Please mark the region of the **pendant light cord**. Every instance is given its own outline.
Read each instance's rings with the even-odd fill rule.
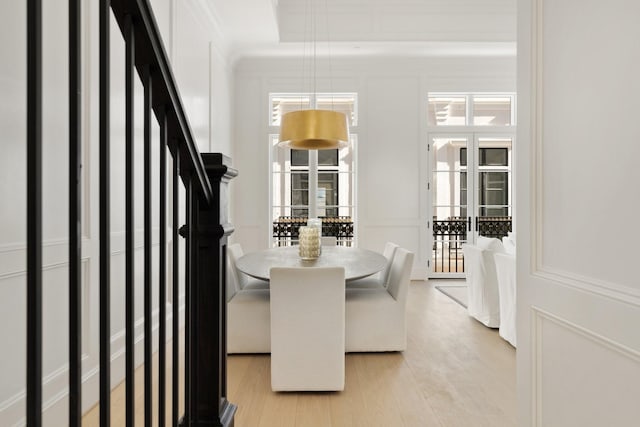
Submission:
[[[299,105],[300,109],[304,109],[309,108],[314,109],[318,109],[317,78],[317,69],[318,65],[317,54],[318,53],[317,46],[319,27],[318,23],[319,19],[318,14],[317,0],[306,0],[305,5],[304,30],[302,62],[302,88],[299,98]],[[333,69],[331,43],[331,36],[329,26],[328,0],[323,0],[325,24],[326,39],[328,54],[328,62],[329,80],[331,99],[331,110],[335,112],[335,97],[333,83]],[[303,107],[304,92],[308,93],[308,106]],[[307,61],[307,55],[311,56]]]
[[[330,38],[331,34],[329,27],[328,6],[328,1],[324,0],[325,12],[325,25],[327,37],[328,60],[329,64],[329,78],[331,98],[331,107],[332,111],[335,111],[334,100],[333,77],[332,66],[332,59],[331,42]]]
[[[315,6],[316,0],[312,0],[312,15],[313,21],[312,20],[313,43],[313,90],[314,108],[317,108],[317,25],[317,11]]]

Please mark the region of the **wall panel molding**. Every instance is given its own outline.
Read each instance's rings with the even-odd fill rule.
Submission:
[[[604,297],[635,306],[640,308],[640,290],[614,283],[602,281],[592,278],[581,276],[570,272],[551,269],[551,268],[542,267],[533,273],[533,276],[543,280],[547,280],[601,297]]]
[[[545,265],[543,261],[543,243],[545,226],[543,213],[545,208],[544,177],[544,107],[544,8],[545,0],[532,0],[532,25],[533,35],[532,39],[531,70],[532,82],[535,89],[531,91],[531,151],[533,178],[531,182],[531,192],[535,209],[532,213],[531,266],[532,275],[544,280],[548,280],[601,297],[605,297],[636,306],[640,306],[640,289],[636,289],[623,285],[580,275],[569,271],[564,271]]]
[[[43,378],[43,412],[47,412],[57,405],[67,401],[68,395],[68,365],[64,364]],[[21,391],[0,403],[0,412],[5,420],[17,420],[12,426],[23,426],[25,422],[25,391]],[[116,369],[124,366],[124,330],[112,336],[112,343],[120,346],[113,346],[111,360],[112,368],[112,388],[124,379],[124,369]],[[83,398],[83,403],[93,405],[94,399],[87,399],[88,394],[97,391],[99,376],[99,368],[97,363],[92,368],[85,365],[91,361],[89,355],[83,354],[82,361],[84,367],[82,376]],[[144,340],[142,319],[137,319],[136,324],[135,353],[136,357],[135,363],[137,368],[143,364],[143,350]],[[158,310],[153,311],[153,352],[157,352],[158,342]],[[184,313],[185,305],[180,305],[180,327],[184,328]],[[169,324],[172,320],[172,310],[168,303],[167,310],[168,315],[167,320]],[[172,328],[167,328],[167,342],[172,340]],[[83,407],[85,411],[90,407]]]
[[[0,282],[6,279],[26,275],[26,245],[23,243],[17,243],[0,246],[0,265],[9,268],[9,266],[20,267],[12,270],[10,269],[3,271],[0,267]],[[68,265],[68,240],[50,240],[43,242],[43,271],[51,270]],[[83,263],[90,259],[87,248],[90,246],[91,242],[87,240],[83,240],[82,244],[85,254],[80,258]]]
[[[618,357],[630,362],[640,370],[640,352],[577,324],[565,318],[562,318],[536,306],[531,306],[531,355],[532,359],[531,384],[532,425],[542,427],[544,423],[543,417],[545,409],[543,403],[544,372],[543,361],[545,354],[544,324],[550,324],[608,351]]]
[[[531,168],[534,175],[531,180],[531,193],[535,210],[532,210],[531,231],[532,242],[531,255],[531,265],[533,273],[541,270],[542,251],[543,185],[542,155],[543,143],[542,139],[543,119],[543,81],[542,76],[543,38],[542,5],[544,0],[532,0],[532,45],[530,62],[531,62],[531,78],[533,87],[531,91],[531,124],[530,128],[531,154],[532,163]]]
[[[68,265],[68,240],[56,240],[43,241],[43,271],[61,267]],[[0,265],[9,267],[24,264],[26,259],[26,246],[24,242],[18,243],[0,245]],[[118,256],[125,252],[124,246],[125,238],[125,232],[111,232],[112,245],[111,256]],[[0,282],[5,279],[16,277],[26,274],[26,267],[17,269],[4,271],[0,268]],[[91,250],[93,242],[84,238],[82,242],[83,255],[80,259],[84,262],[92,257],[89,254]],[[134,240],[137,244],[133,247],[137,251],[144,248],[143,239],[143,229],[137,229],[135,235]],[[159,247],[159,228],[155,227],[152,231],[152,247]],[[170,237],[167,237],[167,245],[170,246],[172,242]],[[167,236],[171,236],[170,235],[171,230],[167,229]]]

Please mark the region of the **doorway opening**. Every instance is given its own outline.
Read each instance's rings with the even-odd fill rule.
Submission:
[[[512,230],[512,159],[513,137],[508,135],[471,134],[434,134],[430,136],[429,147],[431,174],[428,189],[430,193],[430,210],[429,229],[431,233],[431,253],[429,263],[431,277],[443,276],[460,277],[464,274],[464,260],[462,249],[463,243],[475,243],[478,236],[492,237],[500,239]]]

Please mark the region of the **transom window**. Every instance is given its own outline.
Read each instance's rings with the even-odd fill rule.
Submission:
[[[428,100],[428,126],[515,126],[515,96],[511,94],[458,94],[430,93]]]

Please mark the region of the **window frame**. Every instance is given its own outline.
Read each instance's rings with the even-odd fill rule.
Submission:
[[[462,128],[466,129],[473,128],[484,128],[511,129],[515,128],[517,124],[516,109],[516,94],[512,92],[429,92],[427,95],[427,124],[428,128],[443,131],[450,128]],[[483,125],[473,123],[475,119],[474,102],[475,98],[509,98],[510,102],[510,124],[506,125],[493,125],[489,124]],[[439,124],[430,122],[430,104],[432,98],[464,98],[466,103],[465,108],[465,113],[464,124]]]

